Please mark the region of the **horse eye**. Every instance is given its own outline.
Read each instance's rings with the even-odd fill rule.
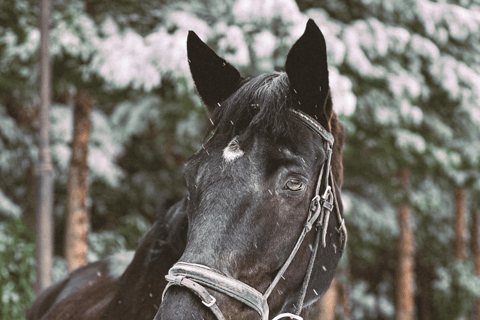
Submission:
[[[298,179],[291,179],[287,181],[284,188],[293,191],[298,191],[302,190],[304,186],[302,182]]]

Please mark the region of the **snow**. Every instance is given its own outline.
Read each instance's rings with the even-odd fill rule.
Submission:
[[[409,101],[410,100],[402,100],[400,104],[400,112],[403,117],[407,122],[407,123],[412,124],[417,126],[421,124],[423,119],[423,113],[421,109],[417,106],[411,105]]]
[[[7,216],[11,218],[17,218],[21,217],[21,208],[7,197],[0,188],[0,213]]]
[[[107,37],[111,37],[119,33],[119,30],[117,25],[113,19],[112,17],[107,16],[104,20],[100,26],[100,33]]]
[[[343,191],[340,195],[343,206],[345,216],[346,215],[347,215],[354,209],[352,201],[348,193],[344,192]]]
[[[162,103],[157,96],[147,96],[139,101],[133,102],[125,102],[118,105],[115,109],[110,118],[112,129],[115,133],[113,136],[119,144],[124,144],[132,135],[140,133],[146,129],[150,122],[156,119],[160,119],[160,108],[157,107]]]
[[[400,55],[406,53],[407,44],[409,43],[411,36],[409,31],[401,27],[397,27],[387,26],[385,30],[388,40],[388,46],[389,50],[396,54]]]
[[[375,115],[374,113],[376,123],[381,124],[381,125],[386,127],[398,124],[398,117],[397,110],[389,106],[378,106],[375,111]]]
[[[55,11],[53,15],[53,20],[56,21],[57,26],[50,31],[50,52],[54,57],[64,55],[65,52],[74,57],[78,57],[85,61],[90,58],[92,54],[96,51],[96,46],[98,42],[98,37],[96,33],[96,27],[93,21],[84,15],[74,14],[70,12],[60,13]],[[69,17],[68,19],[64,19],[63,14]],[[71,6],[68,10],[72,10]]]
[[[352,311],[352,315],[353,319],[365,319],[367,316],[367,314],[371,314],[375,312],[376,306],[376,297],[372,294],[368,292],[368,283],[364,281],[359,281],[353,284],[351,290],[351,296],[352,304],[356,305],[361,307],[354,308]]]
[[[424,138],[419,135],[404,129],[399,129],[395,131],[395,142],[397,147],[401,150],[410,150],[421,154],[425,152],[426,148],[426,142]]]
[[[257,23],[261,21],[266,24],[270,24],[275,19],[280,19],[285,24],[297,22],[301,15],[295,0],[266,0],[262,1],[252,0],[237,0],[234,5],[232,12],[236,22],[240,24],[247,23]]]
[[[477,104],[477,106],[472,106],[474,107],[469,108],[471,118],[478,124],[476,125],[480,125],[480,108]]]
[[[460,93],[460,88],[456,70],[458,66],[455,59],[451,56],[443,55],[438,60],[436,63],[431,65],[429,70],[431,74],[440,86],[442,86],[448,94],[451,100],[458,100]]]
[[[6,140],[10,143],[15,143],[19,141],[23,140],[24,137],[21,130],[17,126],[14,120],[6,112],[4,107],[0,103],[0,136]],[[0,140],[1,141],[4,139]]]
[[[253,51],[256,56],[256,61],[258,69],[262,72],[268,72],[274,69],[274,65],[275,61],[272,58],[277,45],[277,41],[274,35],[269,31],[265,30],[253,36]]]
[[[424,27],[427,34],[431,36],[435,36],[437,20],[439,22],[441,15],[440,7],[429,1],[422,0],[417,3],[418,7],[419,17]]]
[[[395,314],[395,307],[392,301],[390,301],[386,295],[381,295],[378,299],[378,306],[379,312],[385,316],[387,318],[393,318]]]
[[[163,77],[167,75],[177,78],[187,79],[187,87],[192,88],[193,84],[188,76],[189,72],[186,49],[186,39],[188,30],[194,29],[197,34],[206,41],[211,33],[209,26],[205,22],[186,12],[174,11],[168,15],[166,23],[144,37],[131,28],[119,33],[114,22],[108,19],[102,26],[106,37],[100,40],[98,52],[93,59],[92,68],[114,88],[125,88],[130,86],[134,89],[149,91],[159,86]],[[232,57],[240,63],[245,63],[246,46],[236,48],[238,53]],[[234,45],[243,35],[233,29],[230,40]],[[170,33],[172,29],[176,31]]]
[[[273,55],[273,53],[276,47],[276,38],[271,32],[267,30],[263,30],[254,36],[254,41],[253,48],[255,53],[258,58],[266,59],[270,59]]]
[[[17,43],[18,40],[16,35],[10,31],[5,32],[4,36],[0,37],[0,44],[5,44],[5,50],[4,55],[0,61],[0,66],[3,65],[10,63],[14,58],[18,58],[23,62],[27,62],[32,56],[38,52],[38,48],[40,43],[40,33],[38,29],[31,28],[24,31],[26,32],[27,38],[25,42],[19,45]]]
[[[345,62],[362,77],[369,78],[381,78],[386,74],[382,67],[372,64],[367,56],[362,49],[361,45],[362,43],[371,41],[369,35],[361,31],[366,29],[366,23],[362,21],[359,21],[350,26],[346,27],[343,37],[347,50]]]
[[[470,31],[468,26],[464,24],[464,21],[470,21],[468,11],[462,8],[456,6],[452,8],[452,10],[447,12],[444,16],[445,21],[448,27],[449,35],[451,37],[458,41],[462,42],[468,39]]]
[[[369,28],[368,33],[372,35],[371,39],[371,43],[364,43],[371,51],[373,47],[375,51],[370,53],[371,58],[384,57],[388,52],[389,46],[388,35],[383,24],[376,19],[372,18],[367,20],[368,28]]]
[[[418,2],[419,14],[419,18],[423,25],[428,36],[435,40],[439,44],[444,45],[448,42],[449,38],[453,38],[455,41],[462,42],[467,42],[471,40],[470,37],[476,36],[480,27],[480,19],[477,11],[451,4],[441,3],[436,3],[423,0]]]
[[[440,56],[440,52],[437,46],[433,42],[428,39],[423,37],[416,34],[413,34],[410,39],[410,47],[409,49],[413,51],[417,55],[423,58],[427,59],[432,63],[436,62]]]
[[[179,29],[175,33],[171,34],[164,28],[161,28],[146,37],[146,43],[150,51],[147,63],[151,64],[154,69],[163,76],[167,74],[175,79],[182,78],[187,78],[189,71],[186,48],[186,40],[187,34],[186,30]]]
[[[80,44],[80,40],[77,36],[70,32],[70,30],[62,30],[62,28],[59,28],[59,34],[60,32],[59,40],[59,44],[64,47],[71,47],[78,48]]]
[[[446,150],[434,147],[431,147],[433,156],[436,160],[442,167],[448,168],[450,165],[449,157],[447,152]]]
[[[198,18],[194,15],[185,11],[173,11],[168,15],[168,19],[166,22],[166,28],[172,27],[174,26],[181,29],[183,31],[192,30],[202,39],[208,39],[211,33],[211,27],[207,23],[207,22],[203,20]],[[186,36],[186,33],[182,35]]]
[[[108,38],[101,43],[99,55],[95,56],[93,63],[93,68],[99,70],[99,74],[117,87],[122,88],[132,85],[133,89],[139,89],[143,88],[147,91],[160,84],[161,79],[161,75],[158,71],[152,64],[150,60],[151,53],[151,49],[145,42],[144,38],[132,30],[126,30],[123,35],[115,35]]]
[[[250,57],[248,47],[245,40],[243,32],[241,28],[237,26],[229,26],[222,38],[218,41],[219,50],[219,54],[229,62],[238,67],[245,67],[249,65],[250,61]]]
[[[415,99],[419,97],[422,91],[422,84],[416,76],[402,68],[398,65],[391,65],[391,69],[393,72],[388,76],[386,80],[388,84],[389,89],[395,96],[400,97],[404,97],[408,98]]]
[[[120,277],[126,269],[132,260],[133,260],[135,252],[133,251],[128,251],[124,252],[118,253],[108,258],[109,262],[109,275],[116,278],[116,277]]]
[[[327,50],[328,63],[335,66],[339,66],[344,62],[347,49],[344,43],[339,39],[335,37],[332,37],[325,35],[326,41],[328,43]]]
[[[349,116],[353,114],[355,110],[356,106],[356,97],[352,90],[352,84],[349,78],[345,76],[339,74],[338,70],[334,67],[330,67],[329,72],[330,87],[332,92],[332,97],[334,109],[337,113],[345,116]]]

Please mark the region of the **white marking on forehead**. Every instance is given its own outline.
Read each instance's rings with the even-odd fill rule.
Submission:
[[[231,162],[238,158],[243,156],[244,155],[244,151],[240,149],[240,147],[236,136],[228,145],[223,151],[223,157],[227,163]]]

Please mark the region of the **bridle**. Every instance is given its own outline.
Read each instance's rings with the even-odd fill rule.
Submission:
[[[198,296],[204,305],[208,307],[214,313],[218,320],[226,320],[216,303],[216,299],[209,293],[205,286],[225,294],[247,305],[253,309],[260,315],[262,320],[269,320],[269,309],[267,300],[271,293],[290,265],[309,231],[315,226],[317,230],[314,244],[296,307],[296,314],[284,313],[277,315],[273,320],[289,317],[292,319],[303,320],[299,315],[302,309],[306,293],[310,280],[321,237],[323,246],[326,247],[326,236],[331,212],[335,210],[340,225],[337,230],[340,234],[342,242],[340,250],[344,250],[347,240],[347,229],[338,205],[335,189],[334,180],[331,173],[331,162],[334,139],[333,135],[314,119],[301,111],[290,109],[294,116],[322,138],[323,147],[327,156],[320,170],[317,180],[314,196],[311,201],[306,221],[299,237],[289,256],[267,289],[263,294],[243,282],[227,277],[204,265],[182,262],[177,262],[169,271],[165,277],[168,283],[163,292],[162,301],[169,287],[174,285],[186,287]]]
[[[303,320],[299,315],[302,309],[321,238],[322,244],[326,248],[326,236],[331,213],[334,209],[340,225],[336,230],[340,233],[342,242],[340,249],[343,253],[347,240],[347,229],[338,205],[333,177],[331,171],[331,163],[334,141],[333,135],[314,119],[308,115],[298,110],[290,109],[294,116],[322,138],[323,147],[327,157],[321,168],[318,176],[314,195],[310,204],[306,221],[299,237],[289,256],[267,289],[263,294],[243,282],[227,277],[204,265],[182,262],[177,262],[169,271],[165,277],[168,282],[162,296],[162,301],[169,287],[174,285],[186,287],[198,296],[204,305],[208,307],[214,313],[218,320],[226,320],[216,303],[216,299],[208,292],[207,287],[227,295],[247,305],[253,309],[260,315],[262,320],[269,320],[269,308],[267,300],[273,290],[286,271],[296,255],[308,232],[315,226],[317,230],[314,244],[296,306],[295,314],[289,313],[283,313],[276,316],[273,320],[289,317],[292,319]]]

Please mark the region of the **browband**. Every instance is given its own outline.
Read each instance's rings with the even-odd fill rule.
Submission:
[[[310,116],[303,112],[299,110],[292,109],[288,109],[299,119],[311,130],[319,135],[332,146],[333,146],[334,142],[334,138],[332,134],[328,131],[317,121]]]

